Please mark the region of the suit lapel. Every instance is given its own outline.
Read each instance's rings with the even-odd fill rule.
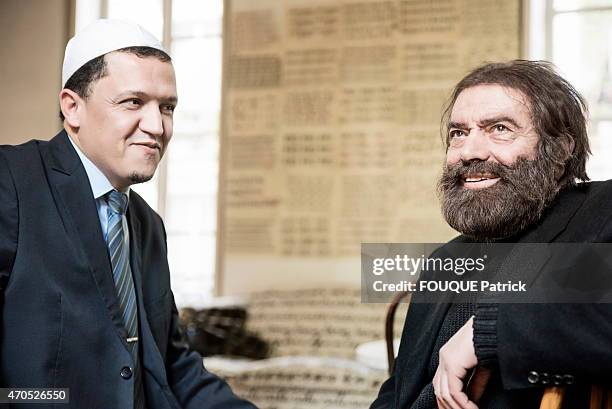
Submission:
[[[584,202],[586,195],[580,187],[573,187],[562,191],[539,222],[520,238],[500,268],[498,277],[500,281],[510,280],[515,281],[521,280],[529,286],[535,281],[552,255],[551,249],[544,244],[532,245],[536,243],[549,243],[557,241],[565,230],[573,217]]]
[[[48,155],[43,157],[49,178],[57,204],[58,209],[69,237],[89,265],[90,271],[116,330],[125,345],[126,334],[118,304],[108,251],[102,233],[96,205],[87,175],[75,150],[71,145],[67,133],[63,131],[50,141]]]
[[[165,367],[158,348],[151,331],[144,305],[143,277],[144,273],[142,265],[142,254],[141,250],[142,240],[141,223],[137,215],[130,205],[128,208],[128,218],[130,230],[130,255],[135,289],[138,306],[139,330],[139,341],[141,345],[143,356],[143,366],[155,379],[159,385],[166,385],[165,376]]]
[[[522,235],[518,241],[520,243],[547,243],[556,241],[557,237],[561,235],[568,225],[575,214],[585,201],[586,195],[581,186],[567,188],[560,192],[538,223],[531,227],[526,233]]]

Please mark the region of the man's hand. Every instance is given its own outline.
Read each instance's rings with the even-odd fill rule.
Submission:
[[[475,367],[477,363],[473,341],[473,315],[460,330],[452,336],[446,344],[439,350],[439,364],[433,379],[433,387],[437,402],[439,407],[445,409],[478,409],[475,403],[470,401],[467,395],[462,391],[463,387],[463,381],[469,370]]]

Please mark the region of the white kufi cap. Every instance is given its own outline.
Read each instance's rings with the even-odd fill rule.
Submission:
[[[62,86],[64,86],[70,77],[80,68],[91,60],[105,54],[122,48],[140,46],[155,48],[165,52],[160,42],[149,32],[136,23],[124,20],[100,19],[90,24],[70,39],[66,47],[63,64],[62,73]]]

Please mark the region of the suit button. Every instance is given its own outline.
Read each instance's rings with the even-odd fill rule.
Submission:
[[[555,374],[553,377],[553,384],[559,386],[557,385],[561,385],[563,382],[563,376],[559,375],[560,374]]]
[[[538,383],[540,377],[537,371],[530,371],[527,379],[529,383],[534,384]]]
[[[571,385],[573,384],[575,380],[574,376],[568,374],[563,376],[563,380],[566,385]]]
[[[131,368],[126,366],[121,369],[120,374],[122,378],[127,380],[131,378],[132,376],[132,370]]]
[[[540,382],[543,385],[548,385],[550,382],[550,378],[548,373],[544,372],[545,373],[541,373]]]

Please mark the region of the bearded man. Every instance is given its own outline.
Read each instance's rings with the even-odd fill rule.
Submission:
[[[608,182],[588,182],[585,165],[590,152],[587,131],[586,105],[579,93],[546,62],[518,60],[484,65],[471,72],[456,85],[443,118],[446,129],[446,164],[439,185],[443,215],[448,223],[462,234],[450,243],[570,243],[583,242],[606,243],[612,238],[612,184]],[[556,385],[566,388],[565,407],[586,406],[591,384],[611,384],[612,349],[612,308],[607,304],[496,303],[475,299],[471,302],[430,304],[418,302],[419,294],[413,294],[393,375],[384,384],[371,408],[477,408],[466,393],[466,385],[476,366],[487,368],[492,374],[478,407],[503,408],[537,408],[545,387]]]

